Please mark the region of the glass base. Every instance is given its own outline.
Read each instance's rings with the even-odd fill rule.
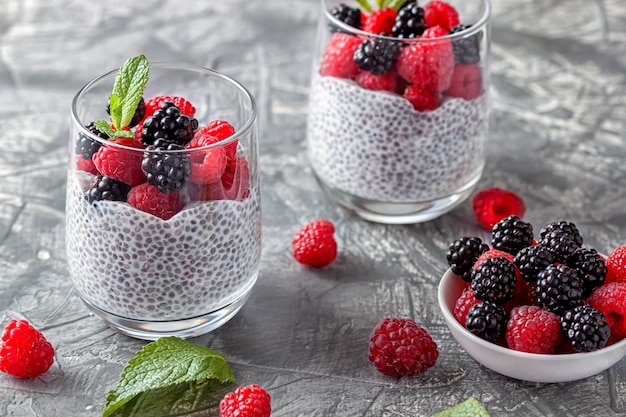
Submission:
[[[182,338],[190,338],[202,335],[219,328],[236,315],[246,302],[249,297],[251,288],[247,292],[229,304],[219,309],[203,315],[187,319],[172,321],[146,321],[126,318],[114,315],[95,306],[84,299],[83,300],[87,307],[100,317],[112,328],[124,334],[138,339],[149,340],[153,341],[165,336],[176,336]]]
[[[425,222],[436,218],[450,211],[469,197],[481,177],[481,172],[464,187],[451,194],[431,201],[396,203],[384,202],[366,199],[352,195],[326,185],[320,178],[316,176],[317,181],[324,192],[328,197],[339,205],[368,221],[385,224],[411,224]]]

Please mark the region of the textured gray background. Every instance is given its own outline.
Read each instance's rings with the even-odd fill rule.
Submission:
[[[144,52],[150,60],[184,61],[215,68],[234,76],[249,87],[259,102],[264,221],[264,244],[260,278],[248,303],[236,318],[217,331],[193,340],[222,352],[233,367],[239,384],[259,383],[272,394],[273,416],[428,416],[473,394],[496,416],[626,416],[626,364],[624,360],[606,372],[576,383],[543,385],[518,382],[482,368],[462,351],[447,332],[435,301],[437,281],[446,268],[444,254],[449,242],[462,235],[485,235],[473,219],[469,203],[430,223],[408,226],[383,226],[362,221],[329,203],[320,192],[307,165],[304,141],[311,59],[319,11],[318,0],[231,0],[198,2],[110,0],[104,3],[84,0],[0,0],[0,318],[2,326],[11,318],[26,318],[44,331],[57,350],[54,367],[40,379],[21,381],[0,374],[0,416],[41,417],[99,416],[108,390],[114,387],[124,365],[144,343],[118,334],[93,317],[71,289],[64,252],[64,202],[69,104],[74,93],[91,78],[119,65],[127,58]],[[526,219],[538,227],[562,218],[577,223],[588,245],[604,252],[626,242],[625,116],[626,112],[626,3],[622,0],[494,0],[492,73],[494,106],[486,172],[479,186],[503,186],[522,194],[528,206]],[[367,339],[373,326],[385,315],[409,316],[430,330],[442,353],[435,367],[421,376],[394,380],[378,374],[366,360]],[[323,270],[306,270],[290,257],[290,239],[300,225],[320,216],[335,221],[341,252],[335,264]],[[217,416],[215,409],[196,415]]]

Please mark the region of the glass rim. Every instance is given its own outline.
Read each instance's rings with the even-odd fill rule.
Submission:
[[[106,78],[117,74],[119,67],[109,71],[97,77],[92,79],[81,88],[72,99],[70,112],[71,114],[72,122],[76,124],[80,134],[86,136],[102,145],[135,152],[162,153],[194,153],[224,146],[236,140],[241,136],[245,134],[253,128],[257,115],[256,101],[252,95],[244,85],[232,77],[209,68],[192,64],[159,61],[150,63],[150,68],[175,69],[188,70],[207,74],[225,81],[239,90],[248,101],[250,105],[250,115],[240,129],[235,131],[232,135],[209,145],[195,148],[176,150],[164,150],[156,149],[136,148],[123,145],[117,143],[113,140],[104,139],[96,135],[88,129],[77,114],[77,107],[78,103],[91,88],[99,82]]]
[[[413,44],[418,44],[426,42],[430,43],[439,41],[450,40],[455,40],[471,36],[483,29],[488,23],[491,16],[491,5],[490,0],[478,0],[484,5],[484,10],[478,21],[467,28],[455,33],[435,38],[414,38],[410,39],[406,38],[399,38],[385,35],[369,33],[349,25],[343,22],[332,15],[328,7],[329,0],[321,0],[323,12],[327,20],[344,31],[355,36],[381,39],[389,41],[404,43],[408,45]]]

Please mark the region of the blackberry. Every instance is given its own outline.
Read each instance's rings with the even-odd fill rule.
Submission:
[[[153,115],[144,120],[142,132],[142,143],[145,148],[151,145],[158,139],[162,139],[182,145],[187,144],[193,138],[194,132],[198,127],[198,123],[197,119],[183,115],[178,107],[172,102],[165,101],[160,104],[159,109],[155,111]]]
[[[538,274],[549,266],[555,264],[555,256],[549,248],[538,245],[522,248],[515,256],[514,263],[518,268],[522,278],[529,282],[536,282],[538,278]]]
[[[516,279],[516,270],[515,265],[506,258],[497,256],[492,258],[485,259],[479,266],[472,271],[471,278],[471,287],[474,292],[474,296],[480,300],[501,304],[512,299],[515,293]]]
[[[131,188],[131,186],[117,180],[101,175],[96,176],[91,185],[84,195],[86,200],[90,203],[97,201],[107,200],[110,201],[126,201],[128,193]]]
[[[343,3],[330,10],[330,14],[338,20],[346,24],[355,28],[360,29],[362,24],[361,19],[361,13],[360,9],[351,7]],[[341,32],[341,29],[333,25],[329,25],[331,32]]]
[[[162,193],[166,194],[170,192],[179,191],[185,186],[189,178],[191,171],[191,163],[189,157],[186,152],[170,152],[173,151],[185,151],[184,147],[176,143],[168,141],[164,139],[156,139],[153,144],[148,146],[146,150],[155,152],[145,152],[143,158],[141,167],[145,174],[149,183],[157,187]],[[158,152],[160,151],[169,151],[167,152]]]
[[[417,1],[410,0],[398,10],[392,30],[392,35],[397,38],[412,39],[421,36],[428,27],[424,21],[424,9],[418,6]]]
[[[604,283],[607,272],[607,267],[603,258],[595,249],[580,248],[567,259],[567,265],[576,270],[583,286],[583,297],[589,296],[594,289]]]
[[[393,67],[398,57],[400,50],[398,45],[390,41],[369,39],[362,42],[354,53],[354,61],[361,70],[368,71],[375,75],[384,75]]]
[[[563,332],[575,350],[581,352],[590,352],[600,349],[606,345],[610,336],[610,328],[607,322],[607,318],[603,313],[589,305],[583,304],[568,311],[561,317],[560,324]]]
[[[500,305],[486,301],[482,301],[471,308],[468,313],[466,320],[465,326],[470,332],[479,337],[492,343],[496,343],[504,337],[508,318],[508,313],[506,309]]]
[[[576,271],[565,264],[550,265],[543,271],[539,273],[535,288],[535,292],[537,304],[541,307],[556,314],[561,315],[566,311],[581,304],[582,302],[583,288],[582,283]]]
[[[472,269],[479,256],[490,249],[479,237],[464,237],[451,243],[446,254],[446,258],[453,273],[461,276],[464,281],[469,282],[471,281]]]
[[[482,35],[482,31],[471,36],[464,38],[457,39],[452,41],[453,50],[456,63],[461,64],[478,64],[480,61],[480,43]],[[459,25],[449,30],[449,34],[458,33],[471,27],[471,25]]]
[[[550,248],[555,256],[555,260],[559,262],[565,263],[570,256],[580,247],[575,240],[575,236],[562,229],[555,229],[542,235],[539,243],[543,246]]]
[[[523,221],[516,215],[511,215],[497,222],[492,229],[492,244],[493,248],[515,255],[523,248],[533,245],[533,228],[531,224]]]
[[[576,225],[573,223],[565,221],[561,221],[557,222],[553,222],[541,229],[540,234],[540,239],[552,232],[556,230],[561,230],[565,232],[571,236],[578,247],[582,247],[583,239]]]
[[[75,153],[81,155],[83,159],[88,160],[92,160],[94,154],[100,149],[101,145],[98,141],[94,140],[90,137],[81,133],[78,138],[75,144]],[[99,137],[105,140],[109,140],[109,136],[103,132],[99,131],[95,126],[93,122],[85,126],[90,132]]]
[[[144,117],[146,112],[146,107],[145,102],[143,97],[142,97],[139,102],[134,114],[133,113],[133,117],[129,123],[128,127],[133,127],[137,125]],[[106,110],[108,115],[110,115],[110,103],[108,103],[107,106]]]

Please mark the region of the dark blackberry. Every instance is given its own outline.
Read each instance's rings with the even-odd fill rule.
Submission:
[[[508,313],[506,309],[500,305],[486,301],[482,301],[471,308],[467,315],[465,326],[470,332],[479,337],[492,343],[496,343],[504,337],[505,332],[508,319]]]
[[[75,144],[75,153],[81,155],[83,159],[87,160],[91,160],[93,156],[101,147],[101,143],[93,139],[87,135],[80,133]],[[95,126],[93,122],[85,126],[90,132],[99,137],[105,140],[109,140],[109,136],[103,132],[99,131]]]
[[[92,182],[90,187],[84,195],[86,200],[90,203],[97,201],[107,200],[110,201],[126,201],[128,193],[132,187],[124,183],[108,177],[100,175],[98,174]]]
[[[567,259],[567,265],[576,270],[583,286],[583,297],[589,296],[594,289],[604,283],[607,272],[607,268],[603,257],[594,249],[580,248]]]
[[[589,305],[583,304],[565,312],[560,321],[562,331],[566,336],[574,350],[581,352],[590,352],[600,349],[605,346],[610,336],[610,328],[607,322],[607,318],[603,313]]]
[[[355,52],[354,57],[354,61],[361,70],[368,71],[375,75],[384,75],[393,67],[398,57],[400,50],[398,45],[390,41],[369,39],[361,43]]]
[[[549,224],[540,230],[540,238],[544,238],[548,234],[556,230],[561,230],[565,232],[571,236],[578,247],[582,247],[583,239],[576,225],[573,223],[565,221],[559,221],[557,222],[553,222]]]
[[[360,9],[351,7],[343,3],[330,10],[330,14],[340,21],[350,26],[355,28],[360,29],[362,24],[361,19],[361,13]],[[329,25],[331,32],[341,32],[341,29],[334,25]]]
[[[454,40],[453,39],[452,44],[455,60],[458,64],[476,64],[480,62],[480,43],[482,35],[482,31],[471,36]],[[471,27],[471,25],[459,25],[449,30],[449,34],[458,33]]]
[[[516,215],[511,215],[497,222],[492,229],[492,247],[501,251],[516,255],[521,249],[532,245],[533,241],[533,228],[531,224],[523,221]]]
[[[538,274],[549,266],[555,264],[555,256],[549,248],[538,245],[523,248],[515,255],[514,262],[520,272],[522,278],[529,282],[536,282],[538,278]]]
[[[475,298],[500,304],[510,300],[514,297],[516,282],[516,269],[514,264],[504,257],[494,257],[486,259],[472,271],[471,278],[471,287],[474,292]]]
[[[137,125],[144,118],[146,111],[146,107],[145,102],[143,97],[142,97],[139,102],[134,114],[133,113],[133,117],[129,123],[128,127],[133,127]],[[110,115],[110,103],[108,103],[107,106],[106,110],[108,115]]]
[[[197,119],[183,115],[178,107],[173,102],[164,101],[151,117],[146,118],[143,124],[142,137],[142,143],[145,148],[151,145],[158,139],[164,139],[169,142],[173,142],[183,146],[192,140],[195,131],[198,127],[198,123]]]
[[[564,264],[551,265],[539,273],[535,288],[535,292],[537,304],[541,307],[556,314],[561,315],[566,311],[581,304],[583,292],[582,282],[578,276],[577,271]]]
[[[479,256],[490,249],[479,237],[464,237],[451,243],[446,254],[446,258],[453,273],[461,276],[464,281],[469,282],[471,281],[472,269]]]
[[[410,39],[416,38],[422,35],[424,31],[428,28],[424,21],[424,9],[418,6],[417,1],[408,1],[398,11],[392,30],[392,36],[399,38]]]
[[[575,240],[575,236],[562,229],[554,229],[544,234],[539,241],[540,245],[547,247],[554,253],[556,261],[565,263],[570,256],[580,247]]]
[[[153,145],[149,145],[146,150],[156,152],[145,152],[142,161],[142,169],[146,175],[148,182],[156,187],[163,193],[167,193],[181,190],[186,184],[189,178],[191,171],[191,163],[187,152],[170,152],[173,151],[184,151],[184,147],[176,143],[168,141],[164,139],[156,139]],[[160,151],[169,151],[167,152],[158,152]]]

